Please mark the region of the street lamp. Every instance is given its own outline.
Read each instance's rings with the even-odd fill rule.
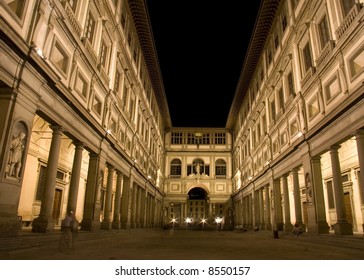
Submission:
[[[186,221],[187,226],[187,230],[189,225],[191,222],[192,224],[192,218],[187,217],[185,221]]]
[[[216,223],[218,228],[221,229],[222,219],[221,217],[216,217],[215,220]]]
[[[207,219],[206,218],[202,218],[201,220],[202,226],[202,228],[204,228],[204,224],[207,223]]]

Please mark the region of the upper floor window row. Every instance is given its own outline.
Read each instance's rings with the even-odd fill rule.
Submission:
[[[194,133],[190,132],[186,133],[180,132],[172,132],[171,135],[171,144],[196,144],[198,145],[203,144],[201,145],[218,144],[225,145],[226,143],[226,133]]]

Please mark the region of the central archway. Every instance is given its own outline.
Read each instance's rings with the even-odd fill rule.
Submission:
[[[187,212],[188,217],[192,219],[191,223],[196,224],[200,223],[202,219],[206,219],[208,216],[208,208],[207,201],[208,197],[207,193],[203,188],[199,187],[196,187],[191,189],[188,193],[188,199],[187,203],[188,207]]]

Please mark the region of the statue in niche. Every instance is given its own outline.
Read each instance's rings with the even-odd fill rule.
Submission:
[[[24,145],[26,135],[24,132],[20,132],[17,137],[14,135],[12,140],[11,143],[10,151],[8,165],[8,174],[7,174],[9,177],[20,178],[20,172],[22,164],[23,152],[25,148],[25,143]]]
[[[307,202],[308,204],[312,204],[313,193],[311,181],[309,172],[308,174],[307,172],[305,176],[306,192],[306,196]]]

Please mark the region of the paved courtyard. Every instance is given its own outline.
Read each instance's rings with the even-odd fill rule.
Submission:
[[[134,229],[126,230],[119,230],[88,232],[80,232],[75,242],[75,249],[65,252],[58,251],[59,232],[43,234],[24,233],[20,236],[11,238],[0,238],[0,259],[7,260],[164,260],[293,260],[364,260],[364,239],[363,235],[345,236],[304,234],[298,237],[280,232],[278,239],[274,238],[273,233],[266,231],[250,231],[246,232],[228,231],[175,230],[145,229]]]

